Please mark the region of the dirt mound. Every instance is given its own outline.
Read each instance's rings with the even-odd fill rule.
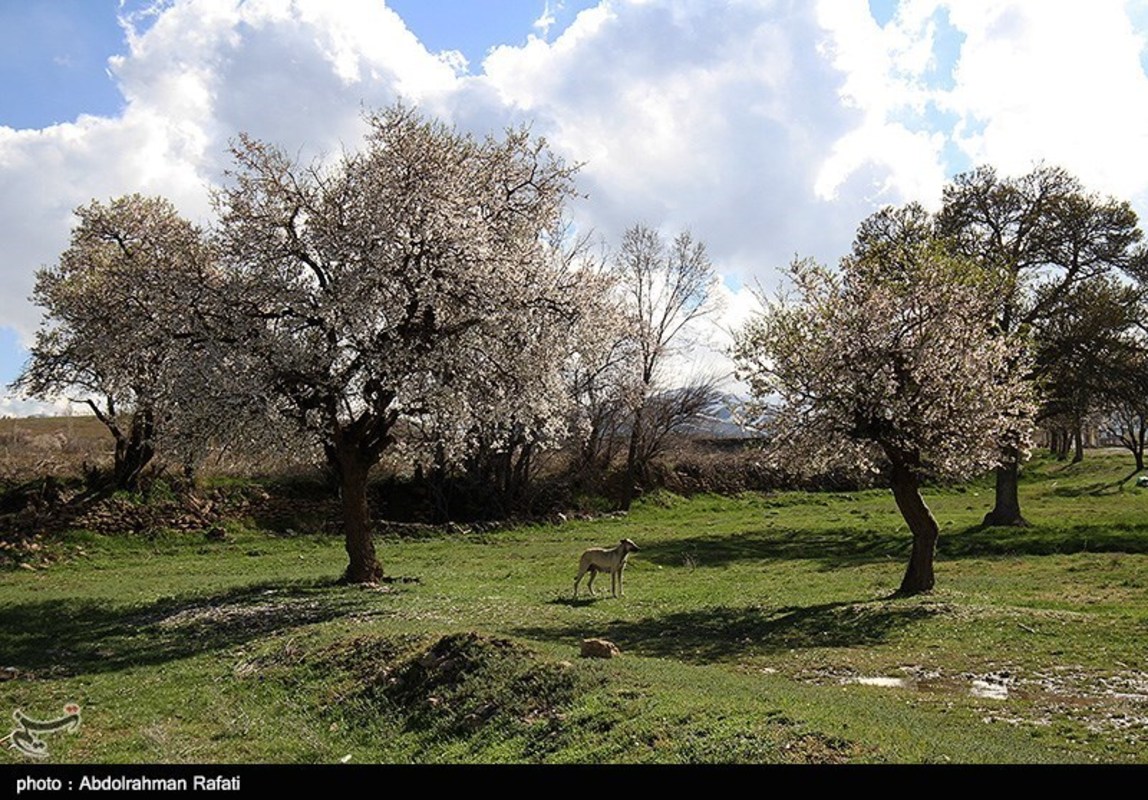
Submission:
[[[512,641],[471,632],[444,636],[428,648],[399,656],[397,660],[380,663],[376,657],[397,656],[401,648],[378,646],[358,639],[354,648],[366,658],[357,659],[351,668],[360,675],[359,688],[338,699],[344,710],[357,708],[368,714],[383,711],[403,717],[405,729],[425,731],[436,738],[467,736],[483,730],[501,735],[524,733],[560,721],[581,690],[581,681],[569,664],[547,662],[527,647]],[[347,653],[332,653],[332,662],[352,665]]]

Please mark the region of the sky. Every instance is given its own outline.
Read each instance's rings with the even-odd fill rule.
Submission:
[[[310,159],[357,146],[363,131],[362,110],[401,101],[479,135],[526,123],[569,163],[578,163],[581,199],[569,209],[577,225],[615,246],[626,228],[639,221],[672,235],[685,228],[708,246],[727,303],[718,327],[733,329],[752,307],[749,286],[775,287],[780,270],[798,254],[832,263],[847,252],[859,221],[884,205],[918,201],[935,208],[946,180],[987,163],[1006,174],[1021,174],[1041,162],[1064,166],[1093,191],[1129,200],[1142,216],[1148,213],[1148,0],[605,0],[0,0],[0,385],[15,379],[42,316],[29,300],[37,268],[53,263],[67,244],[76,206],[135,192],[168,196],[185,216],[211,224],[210,187],[224,181],[228,142],[242,131]],[[0,390],[0,415],[42,409]]]

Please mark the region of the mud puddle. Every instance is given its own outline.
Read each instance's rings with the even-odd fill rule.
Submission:
[[[942,678],[938,677],[925,678],[880,676],[852,676],[842,678],[841,683],[887,688],[904,689],[933,694],[966,694],[983,699],[1005,700],[1012,696],[1022,699],[1026,696],[1025,692],[1012,689],[1004,682],[979,679]]]
[[[1048,725],[1055,719],[1070,719],[1082,724],[1093,732],[1118,731],[1134,735],[1137,740],[1148,734],[1148,675],[1134,670],[1107,676],[1090,675],[1071,666],[1020,677],[1009,668],[987,673],[946,674],[918,666],[900,667],[900,675],[865,675],[846,668],[826,668],[809,671],[800,678],[815,683],[831,683],[866,686],[893,691],[951,698],[962,696],[988,703],[986,721]]]

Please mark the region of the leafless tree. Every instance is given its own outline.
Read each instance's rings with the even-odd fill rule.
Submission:
[[[635,379],[629,423],[630,428],[622,506],[628,508],[652,457],[659,448],[651,446],[658,437],[648,435],[652,432],[649,419],[651,398],[670,387],[665,369],[668,360],[687,339],[692,324],[717,308],[713,287],[716,277],[704,245],[683,230],[668,245],[657,230],[638,223],[625,232],[616,260],[616,267],[625,297],[635,357]],[[663,404],[662,413],[674,406]]]
[[[668,443],[673,437],[688,434],[696,427],[703,424],[722,408],[722,395],[717,380],[707,377],[690,378],[684,385],[656,392],[647,399],[644,417],[644,431],[640,445],[639,463],[649,464],[658,455],[665,451]]]

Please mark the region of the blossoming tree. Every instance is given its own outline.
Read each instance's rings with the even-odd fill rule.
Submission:
[[[555,287],[552,231],[558,229],[565,202],[573,193],[573,168],[566,166],[526,130],[510,130],[504,137],[477,139],[398,105],[367,116],[368,130],[362,150],[345,152],[331,162],[300,166],[275,146],[242,137],[233,149],[237,164],[230,185],[218,195],[220,253],[231,275],[227,296],[231,329],[221,337],[257,356],[253,384],[272,407],[322,450],[339,481],[348,566],[343,579],[359,584],[383,577],[371,536],[367,496],[367,476],[384,452],[425,419],[456,421],[440,427],[443,434],[471,432],[480,409],[471,398],[497,396],[483,391],[507,369],[520,370],[521,358],[510,364],[505,355],[527,351],[519,339],[524,329],[559,330],[548,319],[576,312]],[[502,403],[514,403],[513,393],[502,393]]]
[[[77,209],[69,246],[54,265],[38,270],[33,298],[46,312],[31,352],[31,357],[14,386],[32,398],[50,399],[67,394],[86,404],[111,433],[115,443],[112,479],[115,488],[134,490],[164,435],[174,432],[173,414],[201,393],[192,383],[188,365],[214,365],[201,351],[201,311],[213,276],[213,257],[203,231],[180,216],[166,199],[132,194],[106,202],[94,201]]]
[[[794,290],[775,299],[762,297],[764,311],[748,322],[737,338],[734,355],[757,400],[771,405],[770,447],[774,457],[788,469],[814,472],[841,465],[859,465],[883,472],[912,535],[912,552],[899,590],[903,595],[924,592],[934,587],[934,556],[939,528],[919,489],[926,477],[965,478],[995,467],[1000,456],[1003,430],[1013,448],[1024,449],[1032,407],[1031,390],[1011,367],[1024,353],[1016,336],[993,331],[994,295],[984,284],[984,273],[948,256],[931,243],[909,239],[894,251],[859,249],[835,271],[808,261],[796,261],[788,271]]]

